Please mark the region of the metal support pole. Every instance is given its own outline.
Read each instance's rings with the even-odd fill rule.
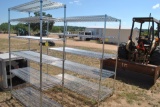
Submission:
[[[66,31],[68,31],[67,22],[66,23]]]
[[[30,21],[28,24],[28,36],[30,36]],[[30,43],[31,45],[30,41],[32,40],[28,39],[28,49],[31,50]],[[28,100],[28,106],[30,106],[31,99],[29,97]],[[28,59],[28,65],[30,68],[30,61]],[[29,77],[29,84],[30,82],[30,75]],[[29,15],[30,18],[30,12],[28,13]],[[29,92],[31,95],[31,90]]]
[[[47,39],[49,35],[48,31],[49,33],[49,20],[47,23]],[[48,48],[49,44],[47,40],[47,56],[48,54]],[[48,73],[48,63],[47,65],[47,75]],[[48,79],[48,74],[47,76],[47,81]]]
[[[49,20],[47,23],[47,39],[49,35]],[[47,56],[48,54],[48,48],[49,44],[47,40],[47,42]],[[47,66],[47,74],[48,72],[48,64]]]
[[[68,24],[67,26],[67,20],[65,26],[66,27],[65,32],[69,31],[68,30],[68,26],[67,28]],[[67,41],[67,36],[66,38],[66,43]]]
[[[121,19],[119,22],[119,28],[118,37],[117,41],[118,39],[117,46],[117,51],[116,58],[115,71],[114,79],[113,88],[113,94],[115,90],[115,80],[117,75],[117,71],[118,59],[118,52],[120,39],[120,35],[121,25]]]
[[[63,60],[62,64],[63,62],[62,66],[63,64],[62,71],[62,104],[63,106],[64,96],[64,69],[66,56],[65,50],[66,42],[66,34],[65,36],[66,30],[66,5],[64,5],[64,30],[63,34],[64,32],[63,43]]]
[[[30,37],[30,23],[28,23],[28,34]],[[28,44],[28,48],[30,51],[30,40],[29,38]],[[30,16],[30,11],[29,13],[29,18]]]
[[[130,35],[129,40],[132,40],[132,36],[134,25],[134,21],[135,23],[134,19],[133,19],[131,31]]]
[[[103,42],[102,51],[102,57],[100,65],[100,72],[99,85],[98,98],[98,107],[100,105],[100,101],[101,91],[101,85],[102,73],[102,69],[104,56],[104,45],[106,33],[106,27],[107,15],[105,15],[104,26],[104,32],[103,30],[104,33],[102,38]]]
[[[10,33],[10,9],[8,9],[8,31],[9,37],[8,35],[9,41],[9,71],[12,71],[11,70],[11,42],[10,38],[11,40]],[[12,94],[12,78],[11,77],[12,73],[10,72],[10,90]]]
[[[49,20],[47,23],[47,37],[49,36],[49,32],[48,34],[49,30]]]
[[[151,28],[152,35],[151,33],[152,37],[152,42],[153,44],[154,36],[154,21],[152,19],[152,30]]]
[[[140,27],[139,35],[141,35],[142,29],[143,22],[142,24],[141,22]],[[139,41],[141,38],[140,37],[142,36],[139,36]],[[133,29],[133,28],[132,27],[132,29]],[[150,36],[149,37],[150,39]]]
[[[148,34],[150,34],[150,22],[149,20],[148,29]],[[149,17],[151,17],[151,13],[150,12]]]
[[[40,107],[42,107],[42,8],[43,0],[40,0]]]

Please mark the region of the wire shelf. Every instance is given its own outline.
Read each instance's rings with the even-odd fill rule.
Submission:
[[[105,18],[105,15],[96,15],[94,16],[82,16],[68,17],[66,18],[66,22],[104,22],[105,20],[106,17],[106,20],[108,22],[117,22],[121,20],[107,15],[106,16]],[[56,17],[55,22],[64,22],[64,18],[57,18]]]
[[[100,72],[101,70],[98,68],[92,67],[85,65],[69,61],[65,60],[64,69],[67,70],[78,73],[79,74],[92,78],[99,79],[100,77]],[[112,71],[102,69],[102,75],[102,79],[105,79],[110,77],[114,75],[115,73]],[[62,61],[57,61],[53,63],[50,64],[57,67],[62,68]]]
[[[82,16],[72,17],[68,17],[66,18],[66,22],[104,22],[105,20],[105,15],[100,15],[98,16]],[[28,17],[24,18],[12,19],[10,21],[15,22],[19,22],[28,23],[26,22],[31,23],[38,23],[40,21],[40,17],[36,16],[34,17]],[[43,16],[42,19],[43,21],[56,22],[64,22],[64,18],[55,18]],[[109,22],[116,22],[121,20],[114,18],[110,16],[107,16],[107,17],[106,21]]]
[[[98,84],[91,82],[88,81],[83,79],[78,78],[74,76],[72,76],[68,74],[64,74],[64,85],[66,88],[75,92],[83,95],[89,98],[96,100],[98,99],[98,96],[99,84]],[[100,100],[104,100],[102,99],[109,97],[112,93],[113,92],[112,89],[102,86],[101,85],[101,89]],[[62,74],[60,74],[56,76],[57,78],[62,79]]]
[[[77,49],[66,47],[65,50],[65,52],[74,54],[84,56],[95,58],[102,59],[102,53],[90,51],[85,50]],[[104,59],[112,58],[116,58],[116,55],[114,54],[104,54]],[[63,47],[59,47],[57,48],[49,48],[50,50],[54,50],[58,51],[63,52]]]
[[[37,70],[29,67],[24,67],[26,68],[22,68],[11,70],[12,73],[20,78],[25,81],[31,84],[37,88],[39,89],[40,87],[40,77],[39,79],[40,75],[40,71]],[[61,81],[55,77],[49,75],[43,72],[42,73],[43,77],[42,78],[42,90],[46,90],[55,86],[56,85],[61,85]]]
[[[12,91],[12,95],[26,106],[33,107],[40,107],[40,93],[39,91],[34,89],[30,87],[25,87],[27,88],[17,89],[19,90],[14,90]],[[42,107],[62,107],[62,106],[53,100],[52,100],[48,98],[44,95],[42,94],[43,95],[42,100]]]
[[[39,23],[40,21],[40,17],[38,16],[34,16],[36,17],[28,17],[24,18],[12,19],[9,21],[16,22],[29,23]],[[45,21],[54,22],[54,20],[55,18],[50,17],[42,16],[42,20]]]
[[[40,37],[32,36],[26,36],[20,35],[22,36],[9,36],[13,38],[24,39],[29,39],[36,40],[40,40]],[[42,37],[42,40],[45,41],[50,41],[48,40],[57,41],[61,40],[63,39],[58,39],[52,38]]]
[[[22,12],[39,12],[40,10],[40,0],[33,0],[33,1],[22,4],[14,7],[9,8],[9,10],[17,11]],[[43,0],[42,8],[43,12],[45,10],[55,9],[64,7],[64,4],[57,2],[53,2],[49,0]]]
[[[34,61],[39,63],[40,61],[40,53],[31,51],[14,51],[16,52],[11,52],[11,54],[26,58],[27,59]],[[42,55],[42,63],[50,64],[51,63],[57,61],[61,61],[62,59],[57,58],[43,54]]]
[[[67,74],[63,74],[65,75],[64,86],[69,89],[85,96],[89,98],[96,99],[98,98],[98,90],[99,85],[95,83],[90,82],[86,80],[81,79]],[[39,79],[39,75],[40,75],[39,71],[29,67],[25,67],[27,68],[23,68],[11,70],[12,73],[25,81],[29,82],[30,83],[34,86],[38,88],[40,87]],[[47,74],[43,73],[42,82],[42,90],[46,90],[50,88],[52,88],[57,85],[62,85],[61,83],[62,78],[62,74],[60,74],[56,76],[51,76]],[[106,87],[102,86],[101,89],[102,93],[101,94],[101,100],[102,100],[112,94],[112,90]]]

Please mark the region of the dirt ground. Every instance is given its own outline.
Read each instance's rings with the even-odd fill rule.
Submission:
[[[160,107],[160,77],[157,81],[154,85],[153,85],[149,83],[146,80],[138,81],[137,82],[138,76],[133,79],[131,78],[127,75],[124,79],[123,75],[122,77],[117,76],[115,83],[115,90],[114,94],[110,97],[101,102],[100,107]],[[67,39],[67,46],[72,47],[78,47],[90,49],[90,48],[94,50],[101,50],[102,48],[102,44],[99,44],[95,41],[78,41],[78,39]],[[4,91],[0,91],[0,107],[20,107],[22,106],[17,100],[13,98],[11,99],[10,97],[11,95],[9,91],[3,92]],[[96,105],[90,105],[83,101],[80,101],[84,98],[76,98],[72,96],[68,96],[71,94],[67,94],[67,98],[66,103],[69,102],[68,107],[96,107]],[[105,44],[105,51],[114,52],[117,50],[117,45]],[[4,35],[0,34],[0,40],[3,39],[3,41],[0,41],[1,42],[6,42],[2,44],[8,45],[7,38],[8,40],[8,35],[6,34]],[[51,99],[61,94],[60,93],[56,93],[57,95],[55,96],[55,91],[53,88],[53,92],[48,94],[48,95]],[[59,41],[54,42],[59,45],[62,45],[62,43],[63,42]],[[107,80],[101,83],[105,85],[108,84],[108,82]],[[55,35],[50,35],[50,37],[57,38],[59,38]],[[88,63],[90,63],[86,61],[93,60],[91,59],[86,59],[84,60]],[[113,79],[109,79],[109,82],[112,81],[113,81]],[[75,56],[68,56],[71,57],[77,57]],[[75,101],[75,99],[78,99],[78,101]],[[140,78],[144,78],[146,77],[142,77]],[[93,63],[89,64],[92,65],[92,64]]]
[[[97,43],[95,39],[93,42],[93,40],[89,42],[87,41],[79,41],[79,39],[77,38],[73,38],[75,39],[67,39],[66,45],[69,46],[77,46],[82,47],[95,48],[102,49],[102,44]],[[115,45],[105,44],[104,49],[108,50],[112,50],[113,51],[117,50],[117,46]],[[57,38],[59,37],[56,35],[50,35],[50,37]],[[62,42],[60,41],[56,41],[56,43],[62,44]]]
[[[66,45],[69,46],[77,46],[81,47],[94,48],[102,49],[102,44],[100,44],[95,41],[87,42],[89,41],[79,41],[78,38],[74,38],[76,39],[67,39]],[[105,47],[103,47],[107,50],[111,50],[116,51],[117,50],[117,46],[115,45],[105,44]],[[0,38],[6,38],[7,39],[8,38],[8,34],[0,34]],[[49,37],[54,38],[58,38],[58,36],[56,35],[49,35]],[[60,41],[55,41],[55,43],[62,44],[62,42]]]

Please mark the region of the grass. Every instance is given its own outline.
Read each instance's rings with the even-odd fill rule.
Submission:
[[[121,93],[121,96],[125,98],[129,104],[133,104],[134,101],[139,101],[139,98],[137,94],[133,93],[127,93],[123,92],[125,93]]]

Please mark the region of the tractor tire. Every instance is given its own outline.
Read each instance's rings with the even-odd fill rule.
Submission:
[[[48,41],[48,45],[51,46],[55,46],[55,43],[52,41]]]
[[[118,58],[123,59],[127,59],[127,58],[128,54],[127,56],[128,52],[126,49],[126,44],[127,43],[123,42],[119,45],[118,52]]]
[[[150,59],[150,63],[154,65],[160,65],[160,46],[157,46],[156,48],[151,55]]]

